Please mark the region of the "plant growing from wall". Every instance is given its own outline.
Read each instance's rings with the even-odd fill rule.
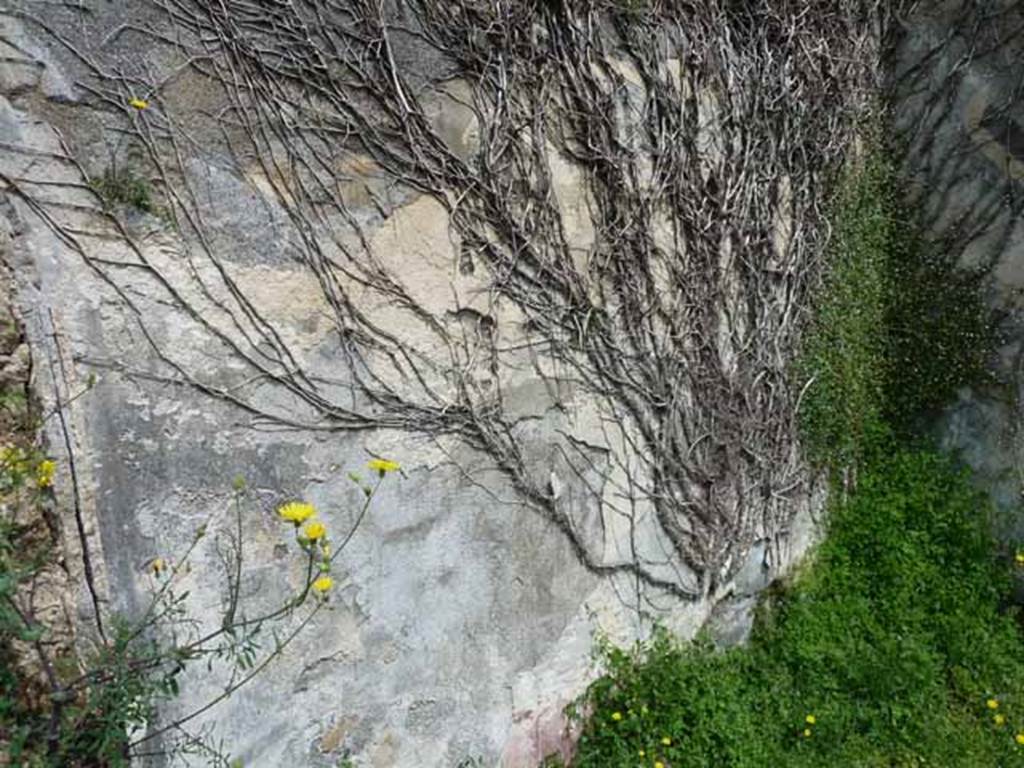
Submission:
[[[813,300],[812,319],[805,335],[795,369],[803,394],[800,405],[800,420],[805,450],[816,463],[842,469],[859,463],[863,449],[882,418],[887,352],[885,322],[892,295],[888,264],[899,226],[892,185],[892,167],[883,154],[874,147],[858,165],[847,170],[832,205],[833,230],[822,287]]]
[[[327,605],[335,584],[330,571],[365,515],[385,475],[398,469],[396,462],[374,458],[369,466],[377,481],[369,485],[353,474],[365,498],[349,529],[335,539],[313,505],[299,501],[284,502],[276,512],[282,523],[290,527],[302,561],[301,589],[274,609],[252,613],[242,598],[244,543],[242,523],[245,483],[237,479],[232,524],[225,527],[222,551],[226,597],[220,622],[213,627],[198,623],[183,582],[197,548],[205,544],[210,530],[224,522],[212,518],[197,531],[190,548],[175,560],[155,557],[146,565],[151,599],[139,616],[110,620],[105,637],[76,655],[54,656],[47,623],[33,612],[32,585],[42,564],[59,556],[52,542],[40,543],[31,530],[6,518],[0,519],[0,628],[2,668],[0,675],[4,704],[0,709],[0,742],[14,764],[52,768],[129,765],[134,758],[176,754],[199,756],[207,765],[233,766],[224,746],[209,729],[191,730],[190,723],[252,681],[277,659]],[[0,456],[0,483],[6,500],[29,483],[42,493],[53,484],[56,463],[16,447],[7,447]],[[221,692],[180,716],[162,719],[158,704],[176,696],[188,670],[199,666],[225,682]],[[37,666],[36,674],[24,671],[28,655]],[[38,493],[22,503],[44,503]]]
[[[927,419],[953,400],[960,388],[996,385],[993,364],[999,345],[1000,314],[986,305],[984,293],[988,275],[984,268],[969,269],[958,266],[950,252],[942,251],[942,243],[930,243],[916,235],[917,217],[912,209],[900,207],[901,230],[890,256],[889,271],[891,284],[896,288],[886,310],[887,339],[884,398],[886,420],[905,435],[919,430]]]
[[[152,197],[150,184],[143,178],[129,168],[121,168],[113,165],[104,171],[102,175],[93,181],[93,187],[107,208],[113,208],[120,205],[125,205],[147,213],[152,213],[155,209]]]
[[[834,470],[851,469],[863,460],[863,451],[873,443],[875,431],[890,428],[907,437],[919,430],[924,420],[951,401],[959,388],[994,383],[990,365],[998,348],[1000,316],[984,303],[985,271],[961,268],[940,246],[924,239],[916,211],[903,200],[889,150],[877,135],[867,136],[865,156],[851,163],[833,204],[834,231],[828,253],[828,265],[794,371],[802,385],[801,426],[806,451],[813,460]]]

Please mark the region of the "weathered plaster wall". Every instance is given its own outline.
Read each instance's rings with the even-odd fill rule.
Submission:
[[[812,513],[821,500],[801,491],[791,498],[800,513],[782,540],[758,543],[734,579],[706,598],[684,604],[646,589],[646,617],[639,616],[640,590],[630,575],[599,577],[582,566],[565,535],[519,500],[505,477],[482,456],[449,436],[434,440],[395,431],[345,433],[313,429],[270,429],[251,414],[183,384],[183,371],[226,392],[243,389],[257,405],[303,413],[301,404],[249,377],[226,348],[238,332],[217,303],[231,301],[210,263],[191,260],[186,240],[160,217],[123,208],[115,220],[102,215],[98,198],[82,183],[81,168],[97,175],[111,160],[132,163],[132,149],[114,138],[123,115],[108,115],[74,83],[85,74],[57,47],[45,46],[21,21],[0,12],[5,60],[0,65],[0,221],[3,251],[18,277],[20,303],[35,357],[35,384],[40,397],[61,417],[46,421],[46,435],[61,464],[57,480],[71,567],[79,582],[79,621],[87,628],[117,612],[135,613],[146,600],[150,559],[179,557],[202,524],[211,524],[185,581],[201,622],[216,623],[224,594],[216,543],[229,525],[232,478],[246,477],[244,600],[250,611],[275,604],[298,588],[302,575],[296,546],[273,512],[281,500],[298,496],[314,502],[338,530],[350,521],[362,498],[345,473],[362,465],[370,452],[400,460],[405,476],[388,480],[343,556],[331,607],[262,677],[194,724],[209,724],[246,766],[330,765],[349,752],[367,766],[446,766],[474,756],[515,768],[566,748],[562,708],[593,675],[590,655],[595,631],[624,643],[645,635],[654,616],[689,637],[719,608],[714,627],[725,640],[743,638],[755,594],[805,550],[813,538]],[[317,282],[289,258],[294,234],[259,168],[242,173],[198,152],[185,164],[221,268],[254,303],[323,390],[343,397],[350,379]],[[612,563],[637,551],[673,579],[681,573],[656,526],[598,509],[606,485],[627,479],[602,472],[602,422],[594,407],[567,382],[557,393],[525,351],[505,395],[528,465],[543,477],[552,474],[581,538]],[[339,170],[349,204],[382,260],[423,308],[456,327],[471,309],[486,314],[514,341],[521,320],[513,305],[493,305],[482,276],[458,269],[462,253],[445,211],[435,200],[385,178],[369,159],[356,158]],[[580,173],[566,158],[552,156],[553,191],[577,257],[585,260],[594,235]],[[461,84],[436,100],[437,129],[459,154],[471,152],[480,135],[472,112],[458,108]],[[567,425],[594,445],[594,468],[575,477],[554,448]],[[166,712],[185,712],[218,691],[224,681],[195,673]],[[168,88],[163,97],[185,110],[215,107],[217,97],[186,81]],[[364,311],[397,333],[414,334],[394,305],[369,298]],[[187,292],[203,323],[168,300],[168,284]],[[111,31],[126,6],[95,9]],[[439,355],[450,354],[429,334],[412,340]],[[111,39],[111,62],[131,54],[130,44]]]
[[[156,364],[112,291],[21,202],[8,196],[4,221],[13,231],[8,253],[21,280],[22,309],[33,341],[40,393],[52,407],[57,391],[65,399],[85,390],[88,371],[97,373],[98,385],[67,408],[85,536],[70,536],[72,548],[89,548],[94,586],[103,612],[133,610],[145,599],[146,564],[154,555],[173,559],[211,515],[213,532],[229,521],[232,478],[241,473],[252,485],[251,508],[246,510],[247,598],[253,607],[283,599],[301,577],[295,545],[272,513],[276,502],[297,495],[316,503],[339,528],[362,500],[344,473],[365,463],[367,449],[402,460],[406,477],[385,485],[344,556],[345,578],[331,609],[263,679],[219,707],[212,717],[233,753],[252,765],[334,764],[323,748],[342,745],[368,757],[368,765],[447,765],[471,755],[519,754],[522,765],[535,759],[534,713],[544,712],[553,719],[586,676],[592,631],[601,624],[623,640],[637,630],[609,584],[601,584],[578,564],[566,542],[540,517],[512,503],[496,504],[493,494],[507,493],[500,478],[489,479],[478,458],[453,445],[448,458],[435,446],[388,434],[346,438],[305,432],[263,434],[243,424],[236,410],[172,384],[128,378],[103,364],[129,358],[140,372]],[[329,356],[308,278],[245,252],[237,275],[289,340],[312,356]],[[0,131],[19,151],[4,156],[4,174],[52,180],[69,171],[65,163],[40,153],[64,154],[53,128],[4,101],[0,102]],[[224,382],[237,375],[186,319],[153,313],[146,328],[185,356],[185,361]],[[201,617],[215,622],[221,598],[213,536],[199,554],[190,586]],[[406,225],[424,203],[412,203],[379,235],[407,259],[421,244],[425,229]],[[100,232],[105,244],[90,243],[95,258],[128,259],[131,255],[92,213],[67,209],[65,223]],[[151,257],[174,256],[174,242],[158,221],[138,216],[136,234]],[[47,429],[61,465],[60,484],[70,504],[68,465],[59,425],[51,421]],[[182,709],[218,688],[198,676],[186,684]],[[80,594],[83,622],[94,616],[88,587]],[[550,424],[540,420],[534,429],[539,456]],[[71,559],[86,587],[81,553]],[[557,722],[546,746],[554,749],[560,735]],[[529,410],[536,407],[536,388],[526,392]],[[84,191],[78,205],[96,205]],[[450,468],[453,460],[474,479]]]

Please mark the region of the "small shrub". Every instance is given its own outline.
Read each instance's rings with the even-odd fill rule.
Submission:
[[[989,366],[997,351],[999,316],[984,304],[985,271],[959,268],[950,256],[941,254],[914,234],[912,211],[906,211],[904,225],[889,256],[890,281],[899,290],[888,304],[886,314],[887,348],[884,387],[885,418],[899,433],[908,434],[918,431],[922,423],[954,398],[959,388],[996,383]]]

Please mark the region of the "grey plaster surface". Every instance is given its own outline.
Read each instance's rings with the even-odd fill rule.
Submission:
[[[95,176],[112,160],[132,164],[136,149],[111,137],[124,117],[75,84],[86,75],[74,56],[0,13],[6,35],[30,62],[0,63],[0,174],[0,223],[9,234],[0,244],[18,276],[20,305],[36,360],[35,391],[64,418],[47,421],[46,435],[60,463],[57,481],[83,632],[100,616],[138,615],[153,586],[146,565],[156,556],[175,562],[205,524],[209,528],[182,580],[200,628],[216,627],[226,598],[219,551],[234,523],[231,504],[233,478],[246,478],[242,610],[255,613],[294,594],[304,577],[298,547],[273,510],[284,500],[300,497],[316,504],[333,531],[348,530],[363,496],[345,475],[376,454],[401,461],[403,473],[387,479],[338,563],[330,606],[260,678],[191,724],[210,728],[246,766],[332,766],[349,754],[362,766],[448,766],[473,756],[511,768],[533,766],[549,752],[565,749],[564,707],[596,673],[590,656],[596,632],[626,644],[650,632],[652,614],[684,637],[692,636],[724,598],[717,625],[727,642],[745,638],[755,595],[813,543],[815,499],[804,499],[781,559],[759,544],[723,592],[686,604],[651,591],[648,616],[638,614],[639,589],[627,575],[599,577],[582,566],[567,537],[516,495],[506,477],[465,444],[386,430],[347,432],[308,428],[273,429],[250,412],[203,393],[244,391],[256,405],[308,418],[302,402],[249,373],[228,350],[242,335],[217,307],[230,298],[212,279],[213,266],[191,258],[198,233],[174,228],[162,216],[124,209],[105,215],[100,201],[83,182],[82,169]],[[225,164],[217,136],[184,165],[220,267],[255,303],[325,392],[342,399],[352,379],[315,280],[296,263],[287,218],[256,171]],[[661,537],[641,516],[635,530],[599,506],[608,493],[600,421],[567,383],[561,392],[524,357],[507,393],[509,412],[529,471],[547,480],[585,544],[617,563],[627,540],[673,579],[680,573]],[[477,279],[454,268],[462,253],[439,204],[382,177],[372,163],[357,158],[338,171],[357,221],[419,301],[450,323],[480,322],[485,305]],[[161,70],[175,65],[142,47],[123,19],[147,20],[136,2],[98,3],[89,26],[77,27],[79,16],[55,6],[50,20],[86,51],[118,66]],[[439,132],[461,158],[476,152],[480,126],[463,106],[465,84],[450,79],[430,109]],[[593,235],[578,171],[565,162],[553,182],[567,230],[577,234],[581,253]],[[161,710],[165,720],[190,711],[223,689],[225,678],[196,668],[183,682],[181,695]],[[204,132],[201,115],[218,97],[183,79],[163,94]],[[591,471],[573,472],[555,446],[569,425],[590,437]],[[208,325],[182,311],[167,285],[182,286]],[[416,62],[413,43],[401,55]]]

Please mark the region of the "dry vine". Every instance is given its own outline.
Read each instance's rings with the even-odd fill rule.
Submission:
[[[871,0],[705,0],[625,3],[511,0],[149,0],[163,14],[148,27],[129,24],[108,33],[109,41],[132,35],[175,63],[170,71],[103,60],[51,32],[89,67],[91,103],[131,115],[126,137],[142,150],[186,244],[175,267],[157,261],[113,221],[133,250],[129,265],[94,259],[82,234],[63,227],[63,234],[130,307],[166,367],[160,375],[240,406],[259,424],[318,430],[400,429],[434,437],[454,436],[484,454],[510,479],[522,501],[559,527],[584,565],[596,573],[628,575],[645,601],[660,593],[691,601],[723,590],[756,539],[779,543],[811,478],[798,452],[795,409],[799,389],[787,375],[809,289],[820,272],[826,193],[877,82],[879,34],[888,4]],[[223,263],[189,159],[199,154],[263,179],[281,209],[294,263],[316,276],[340,342],[334,381],[304,365]],[[368,158],[402,189],[431,196],[448,212],[459,250],[453,270],[478,282],[484,298],[445,314],[425,305],[394,264],[372,247],[366,224],[346,198],[339,169],[354,158]],[[508,383],[529,366],[562,389],[555,405],[569,412],[584,401],[598,412],[601,444],[565,421],[559,459],[592,496],[605,523],[621,515],[630,530],[626,552],[587,532],[560,494],[560,479],[530,464],[520,419],[508,408]],[[122,277],[139,272],[245,369],[244,385],[232,388],[182,364],[171,345],[146,332],[146,313]],[[475,152],[459,153],[439,134],[428,103],[439,82],[456,76],[467,83],[481,139]],[[556,192],[556,158],[567,158],[580,170],[592,211],[594,237],[581,248],[567,229]],[[184,71],[216,88],[223,108],[214,115],[179,117],[161,96]],[[654,527],[663,552],[638,539],[639,526]],[[388,306],[401,327],[366,308]],[[140,112],[125,105],[142,95],[151,105]]]

